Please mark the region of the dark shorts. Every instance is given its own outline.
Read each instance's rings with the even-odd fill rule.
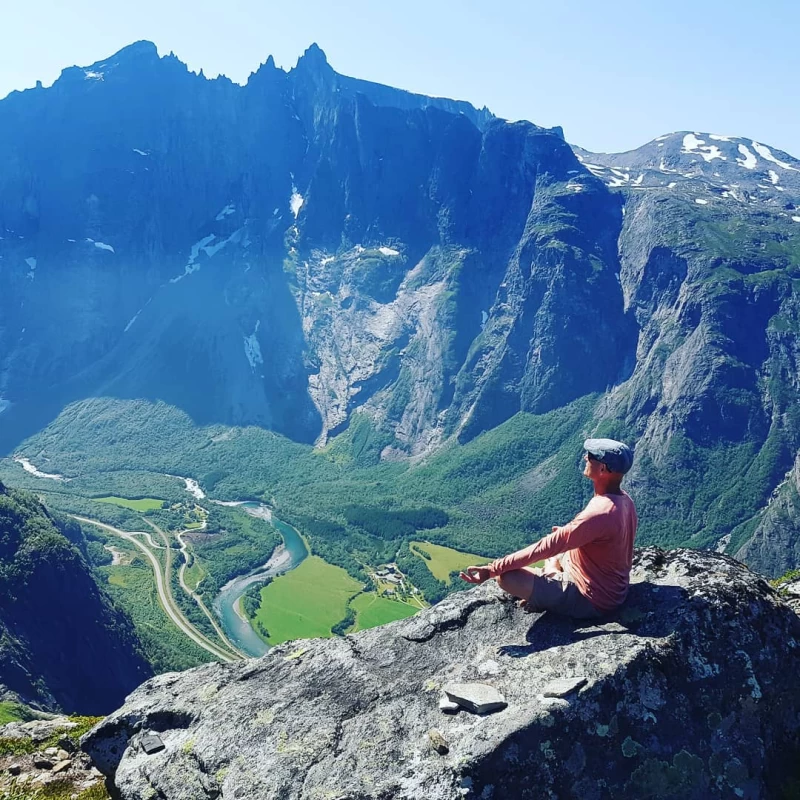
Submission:
[[[543,574],[540,569],[530,570],[532,574],[533,589],[527,602],[529,607],[535,611],[552,611],[557,614],[576,619],[596,619],[602,616],[603,612],[595,607],[579,590],[566,573],[551,573]]]

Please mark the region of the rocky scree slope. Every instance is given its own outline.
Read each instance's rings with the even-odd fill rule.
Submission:
[[[85,714],[103,714],[118,706],[132,689],[153,673],[142,654],[131,622],[99,588],[79,548],[85,543],[77,524],[54,519],[32,494],[11,490],[0,484],[0,685],[40,708]]]
[[[630,598],[617,617],[589,625],[523,611],[492,583],[455,595],[408,620],[340,639],[299,641],[276,647],[259,660],[233,665],[208,665],[180,674],[163,675],[144,683],[119,709],[85,737],[82,745],[125,800],[225,798],[456,798],[556,797],[567,798],[774,798],[796,779],[800,726],[800,691],[794,678],[800,663],[800,619],[761,578],[727,556],[684,550],[667,552],[647,547],[636,554]],[[497,713],[443,715],[438,706],[442,686],[462,681],[487,683],[501,692],[508,706]],[[158,735],[165,748],[148,756],[141,747],[144,735]]]

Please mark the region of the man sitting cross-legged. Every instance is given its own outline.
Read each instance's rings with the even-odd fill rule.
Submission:
[[[485,567],[468,567],[459,577],[476,585],[494,577],[505,591],[527,602],[528,608],[535,611],[549,610],[577,619],[596,618],[620,606],[628,594],[634,541],[637,527],[637,515],[632,499],[620,486],[621,480],[633,463],[632,451],[624,443],[609,439],[589,439],[584,442],[585,456],[584,475],[593,482],[594,495],[585,508],[567,526],[553,527],[552,533],[531,546],[494,561]],[[531,564],[546,558],[544,568],[529,568]]]

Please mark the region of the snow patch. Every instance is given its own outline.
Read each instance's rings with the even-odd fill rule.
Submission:
[[[792,216],[792,220],[795,222],[800,223],[800,216]]]
[[[695,201],[696,204],[707,205],[708,201],[704,199],[696,198]]]
[[[777,185],[780,179],[778,174],[773,170],[769,169],[771,170],[768,170],[768,174],[773,185]]]
[[[103,242],[95,241],[94,245],[96,248],[112,252],[113,253],[115,252],[114,247]]]
[[[133,152],[134,152],[141,156],[149,156],[150,154],[149,152],[145,151],[143,151],[137,148],[133,148]]]
[[[670,182],[667,187],[667,188],[671,189],[675,187],[678,184],[675,182]]]
[[[642,184],[644,177],[644,173],[642,173],[633,181],[633,185],[634,185],[638,186]]]
[[[676,173],[678,170],[671,169],[666,166],[664,159],[662,155],[659,166],[659,170],[666,173]]]
[[[753,140],[752,146],[761,157],[779,166],[784,169],[794,171],[800,171],[800,170],[776,158],[771,152],[769,148],[754,141]]]
[[[485,311],[481,311],[481,329],[482,331],[485,327],[486,323],[488,319],[488,313]]]
[[[235,213],[235,205],[229,204],[224,207],[217,215],[215,218],[216,221],[222,221],[226,217],[234,213]]]
[[[335,256],[329,256],[322,258],[319,263],[319,265],[323,267],[332,262],[335,260]]]
[[[141,310],[135,314],[127,324],[125,327],[123,332],[127,332],[132,326],[138,318],[141,312]]]
[[[713,140],[718,141],[730,142],[739,137],[735,137],[715,134],[709,134],[709,138]]]
[[[705,144],[705,140],[697,138],[695,134],[689,133],[684,136],[683,141],[683,148],[682,152],[686,153],[695,150],[701,145]]]
[[[673,134],[666,134],[655,138],[655,141],[663,141],[669,138]]]
[[[400,252],[395,249],[383,246],[378,249],[380,253],[385,256],[399,256]]]
[[[231,241],[238,242],[241,237],[242,229],[238,229],[226,239],[223,239],[212,245],[211,242],[217,237],[213,234],[203,238],[192,246],[189,260],[186,266],[183,274],[175,278],[170,279],[170,283],[177,283],[185,277],[192,274],[200,269],[200,264],[196,263],[201,251],[206,254],[207,258],[211,258]]]
[[[737,158],[736,160],[739,165],[750,170],[754,169],[757,163],[757,159],[744,144],[738,144],[738,150],[744,157],[743,159]]]
[[[89,70],[84,70],[85,80],[100,80],[100,81],[104,80],[104,75],[102,72],[98,72]]]
[[[37,259],[33,257],[30,257],[25,259],[25,263],[28,265],[31,270],[35,270],[37,266]]]
[[[605,171],[605,167],[598,165],[588,163],[584,163],[584,165],[591,173],[597,177],[603,177],[603,172]]]
[[[290,208],[295,218],[296,219],[305,201],[302,195],[300,195],[297,191],[293,185],[293,192],[290,199]]]
[[[67,480],[62,475],[46,473],[39,470],[27,459],[16,455],[13,460],[21,465],[23,469],[36,477],[59,481],[63,481]]]
[[[257,334],[260,326],[260,320],[257,322],[253,333],[249,336],[244,336],[244,347],[246,356],[253,370],[255,370],[257,364],[263,364],[263,359],[259,343],[257,338]]]
[[[723,155],[721,150],[715,145],[710,145],[706,148],[701,148],[698,152],[706,162],[710,162],[716,159],[727,160],[727,157]]]

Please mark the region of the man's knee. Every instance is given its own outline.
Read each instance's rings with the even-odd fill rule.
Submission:
[[[504,573],[497,577],[498,585],[506,592],[516,597],[523,599],[528,599],[532,593],[533,587],[533,574],[528,571],[523,569],[519,569]]]
[[[512,575],[515,571],[503,573],[496,578],[498,586],[507,592],[510,592],[510,587],[512,586],[513,580]]]

